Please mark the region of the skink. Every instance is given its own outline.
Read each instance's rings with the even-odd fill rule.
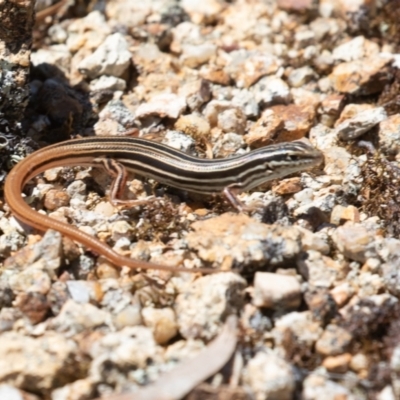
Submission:
[[[144,139],[128,137],[90,137],[71,140],[46,147],[29,155],[13,168],[6,179],[4,190],[7,203],[11,211],[18,220],[40,231],[53,229],[89,248],[118,266],[125,266],[135,269],[151,269],[192,272],[217,272],[208,268],[189,269],[160,265],[132,259],[119,254],[98,239],[68,224],[38,213],[25,203],[22,194],[25,184],[34,177],[44,171],[55,167],[72,166],[102,167],[115,178],[109,194],[113,203],[126,203],[119,198],[127,179],[127,171],[156,180],[161,183],[191,192],[209,194],[224,193],[227,199],[240,211],[241,205],[236,196],[240,192],[249,190],[265,182],[318,165],[323,159],[320,151],[301,141],[273,145],[255,150],[245,154],[224,159],[199,159],[162,144]],[[143,203],[135,201],[127,201],[131,205]]]

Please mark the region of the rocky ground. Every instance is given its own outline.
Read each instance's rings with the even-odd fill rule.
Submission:
[[[96,236],[128,257],[185,268],[209,267],[225,271],[210,275],[122,269],[53,231],[41,236],[12,217],[4,201],[0,213],[0,252],[3,263],[0,274],[0,398],[32,400],[151,399],[370,399],[389,400],[400,399],[400,192],[400,50],[400,5],[399,1],[301,0],[241,0],[230,2],[214,0],[161,0],[86,2],[75,0],[46,13],[47,4],[39,4],[31,63],[31,99],[23,122],[24,138],[9,139],[10,149],[2,149],[4,170],[36,148],[80,135],[117,135],[129,130],[200,157],[226,157],[271,144],[307,137],[324,154],[325,164],[239,196],[253,212],[238,214],[223,198],[189,194],[137,178],[129,182],[127,197],[146,196],[150,190],[157,194],[157,201],[129,210],[117,210],[106,197],[110,179],[96,169],[60,168],[50,170],[30,184],[25,196],[33,207]]]

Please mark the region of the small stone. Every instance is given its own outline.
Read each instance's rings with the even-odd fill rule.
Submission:
[[[110,202],[106,201],[102,201],[102,202],[97,203],[94,209],[94,212],[102,215],[105,217],[111,217],[114,213],[115,215],[115,208]]]
[[[101,338],[90,345],[89,353],[92,358],[91,371],[91,376],[101,380],[102,382],[115,383],[116,376],[121,379],[118,371],[129,369],[134,370],[141,370],[140,374],[129,377],[138,383],[147,377],[148,378],[149,371],[145,372],[149,366],[156,366],[162,363],[162,348],[155,343],[151,329],[141,326],[123,328],[121,331],[108,333]],[[108,371],[105,377],[103,371]]]
[[[50,306],[45,295],[41,293],[35,292],[22,292],[17,295],[14,301],[13,305],[21,311],[23,315],[27,317],[32,324],[36,324],[43,321],[48,313]]]
[[[392,57],[373,57],[371,58],[365,58],[340,64],[335,67],[329,77],[335,90],[342,93],[357,95],[367,95],[380,92],[388,81],[390,77],[388,66],[392,61]]]
[[[98,304],[102,300],[103,294],[101,286],[98,282],[92,281],[74,280],[76,281],[67,281],[66,284],[68,292],[71,298],[77,303],[91,303]]]
[[[36,274],[40,270],[44,271],[51,278],[55,277],[56,272],[61,265],[62,255],[63,255],[62,242],[62,237],[60,233],[53,230],[48,230],[43,237],[41,241],[26,247],[20,250],[11,257],[7,258],[4,263],[4,268],[9,268],[19,270],[24,269],[25,273],[31,274],[32,273]],[[31,282],[29,278],[26,283]],[[18,284],[22,284],[20,280]]]
[[[320,253],[312,250],[309,250],[300,256],[297,262],[300,274],[313,286],[329,288],[332,287],[335,282],[344,278],[347,272],[347,267],[340,264],[329,257],[321,255]]]
[[[207,62],[216,55],[217,46],[211,43],[205,43],[201,44],[195,45],[188,44],[184,44],[182,47],[181,62],[186,66],[192,68],[196,68],[203,64]]]
[[[78,303],[69,298],[63,306],[58,316],[53,319],[51,323],[52,328],[56,331],[70,336],[76,335],[78,333],[105,325],[108,318],[108,313],[88,303]]]
[[[135,29],[133,28],[139,27],[144,24],[147,18],[151,13],[152,8],[150,3],[145,2],[141,3],[131,2],[127,2],[124,0],[118,0],[111,2],[107,2],[105,5],[105,14],[108,20],[114,21],[116,24],[120,24],[120,26],[125,26],[130,29]],[[105,20],[103,13],[102,15]]]
[[[296,227],[284,227],[260,223],[243,214],[224,214],[218,217],[196,222],[191,225],[193,232],[189,232],[186,238],[189,248],[197,253],[199,257],[209,264],[222,269],[240,268],[241,269],[261,267],[266,268],[266,265],[279,265],[290,264],[300,251],[301,233]]]
[[[298,279],[293,276],[288,276],[265,272],[258,272],[255,274],[254,285],[253,298],[252,302],[256,307],[260,307],[276,309],[295,309],[301,304],[301,287]]]
[[[353,371],[358,372],[368,369],[369,365],[368,357],[364,354],[362,353],[358,353],[354,355],[353,355],[350,362],[350,367]]]
[[[220,113],[217,118],[217,126],[224,132],[234,132],[243,135],[246,127],[246,116],[240,108],[231,108],[226,110],[225,110]]]
[[[335,123],[335,127],[339,126],[341,124],[345,121],[353,118],[359,114],[365,111],[374,110],[375,108],[372,104],[364,103],[359,104],[351,103],[345,106],[341,112],[339,117]]]
[[[357,281],[359,287],[357,295],[361,297],[366,297],[374,295],[382,292],[385,286],[384,283],[383,278],[377,274],[375,274],[368,272],[362,271],[359,276],[358,283]]]
[[[97,10],[95,10],[86,15],[84,18],[77,18],[70,23],[67,28],[68,33],[67,46],[72,53],[76,53],[79,49],[91,50],[95,50],[103,43],[107,36],[112,32],[108,25],[104,14]]]
[[[71,381],[79,378],[79,368],[71,368],[71,363],[78,355],[77,345],[74,341],[70,340],[55,332],[47,332],[39,338],[35,338],[15,332],[2,332],[2,346],[0,346],[0,382],[6,382],[15,387],[23,387],[30,392],[40,393],[42,397],[47,395],[54,387],[54,381],[64,382],[67,377]],[[36,379],[31,379],[33,375]]]
[[[288,81],[291,87],[295,87],[296,88],[304,86],[307,83],[316,76],[316,75],[314,71],[311,67],[307,66],[306,66],[296,69],[295,69],[290,73],[288,77]]]
[[[221,67],[216,66],[212,65],[211,66],[207,65],[205,65],[200,71],[200,76],[204,79],[216,84],[222,85],[226,86],[230,84],[231,79],[228,73]]]
[[[233,91],[232,105],[240,108],[244,113],[248,119],[250,118],[252,119],[258,117],[259,113],[259,105],[251,91],[247,89],[237,89]]]
[[[301,396],[302,400],[318,400],[322,399],[327,400],[336,400],[340,399],[347,400],[355,400],[356,397],[353,395],[353,391],[351,391],[346,387],[340,384],[328,379],[328,375],[324,368],[318,368],[305,378],[303,385],[303,390]]]
[[[146,307],[142,309],[142,315],[144,324],[148,327],[152,329],[155,341],[159,344],[165,344],[171,339],[176,336],[178,332],[178,328],[174,311],[170,308],[156,309],[152,307]]]
[[[52,312],[55,316],[58,315],[62,307],[65,303],[70,297],[67,287],[65,283],[59,280],[59,281],[54,282],[47,296],[48,301]]]
[[[278,0],[277,4],[279,8],[284,9],[282,10],[293,12],[305,12],[310,10],[313,8],[314,4],[313,0]]]
[[[277,194],[280,195],[293,194],[298,192],[302,190],[303,188],[302,183],[300,178],[296,177],[292,178],[289,178],[281,180],[277,185],[272,187],[272,191]]]
[[[168,131],[163,139],[162,143],[188,154],[195,154],[195,146],[196,144],[194,138],[188,136],[178,131]]]
[[[129,305],[115,315],[113,315],[113,323],[117,330],[121,330],[126,327],[142,325],[143,323],[141,314],[141,310],[139,302],[134,303],[136,304]]]
[[[124,132],[128,129],[136,127],[135,121],[135,116],[125,104],[120,100],[110,100],[107,104],[102,110],[99,114],[99,120],[94,127],[97,135],[101,135],[102,134],[106,136],[110,136],[110,131],[103,132],[99,132],[99,124],[108,121],[112,121],[116,124],[117,128],[112,131],[114,135],[119,132]]]
[[[392,385],[387,385],[377,394],[376,399],[379,400],[396,400],[396,396],[393,389]]]
[[[264,106],[268,106],[276,104],[287,104],[291,101],[292,97],[288,84],[280,78],[273,76],[267,76],[261,78],[258,82],[253,85],[251,89],[254,97],[256,98],[257,102]]]
[[[316,351],[320,354],[326,356],[334,356],[342,354],[346,351],[350,344],[352,340],[352,336],[349,332],[342,328],[336,325],[328,325],[325,329],[323,333],[316,343]]]
[[[88,399],[95,396],[95,392],[96,386],[94,381],[89,378],[84,379],[79,379],[62,387],[56,389],[52,391],[51,396],[51,400],[81,400]]]
[[[30,58],[33,66],[44,70],[45,66],[52,65],[58,68],[68,77],[71,61],[71,54],[68,48],[65,44],[57,44],[48,47],[48,49],[44,49],[40,48],[36,52],[32,52],[31,56]]]
[[[344,282],[334,287],[330,292],[331,295],[338,307],[340,308],[348,302],[355,292],[354,288],[352,286],[349,282]]]
[[[308,106],[300,106],[292,104],[287,106],[281,105],[274,106],[268,109],[263,113],[261,118],[250,131],[250,132],[245,138],[246,142],[253,147],[262,147],[273,143],[288,142],[303,138],[308,132],[311,127],[315,114],[314,110]]]
[[[330,246],[328,242],[328,238],[324,237],[321,235],[312,233],[311,231],[307,229],[298,228],[301,230],[302,236],[302,247],[303,251],[314,250],[323,254],[326,255],[330,253]],[[307,216],[307,222],[309,222],[312,228],[315,226],[320,226],[322,222],[319,221],[320,215],[312,215]]]
[[[82,201],[85,201],[87,197],[87,188],[85,183],[81,180],[76,180],[69,185],[68,184],[67,190],[67,194],[73,199],[78,199]]]
[[[336,117],[339,115],[343,108],[344,104],[345,96],[340,94],[332,94],[325,97],[322,102],[320,112],[324,114],[327,114],[331,116]]]
[[[212,96],[210,84],[206,80],[202,79],[197,79],[184,84],[179,90],[177,95],[185,97],[187,105],[192,111],[196,110],[200,110],[205,103],[209,102]]]
[[[379,147],[383,153],[388,154],[395,155],[400,153],[400,114],[388,116],[389,117],[381,122],[380,121],[378,134],[379,138]]]
[[[44,199],[44,205],[48,211],[53,211],[61,207],[63,207],[68,206],[70,201],[70,197],[67,192],[60,190],[52,189],[47,192],[46,193]]]
[[[187,287],[178,295],[175,305],[175,312],[180,334],[185,338],[204,338],[208,340],[216,335],[225,316],[238,311],[242,305],[243,299],[243,290],[246,284],[243,278],[233,273],[227,272],[225,273],[215,274],[199,278]]]
[[[322,364],[322,366],[326,368],[329,372],[336,373],[344,373],[348,370],[349,366],[349,364],[352,358],[351,354],[347,353],[336,356],[330,356],[325,358]]]
[[[358,36],[334,48],[332,54],[333,58],[337,61],[344,61],[348,62],[364,58],[375,57],[379,55],[380,48],[378,44],[372,41],[367,39],[363,36]]]
[[[96,79],[91,81],[90,84],[90,89],[93,91],[104,91],[108,90],[112,91],[116,91],[120,90],[121,91],[125,90],[126,86],[126,84],[125,80],[112,76],[103,75]]]
[[[360,222],[360,216],[359,212],[357,208],[353,206],[349,206],[345,207],[340,205],[336,205],[332,211],[330,221],[332,224],[339,225],[345,222],[345,221]]]
[[[327,288],[321,287],[311,287],[304,293],[304,298],[307,305],[312,313],[315,320],[320,321],[325,325],[327,323],[334,317],[337,312],[336,304],[333,298]]]
[[[0,384],[0,398],[6,400],[39,400],[39,397],[36,396],[23,391],[16,388],[11,385],[7,384],[3,383],[5,384]]]
[[[169,93],[155,96],[147,103],[142,103],[136,110],[136,118],[141,119],[151,116],[158,116],[162,118],[168,117],[169,118],[176,119],[182,114],[186,107],[186,101],[184,97],[173,94],[167,94]]]
[[[295,382],[291,365],[282,358],[272,352],[272,351],[268,350],[265,352],[260,351],[251,359],[250,359],[243,373],[243,382],[248,385],[254,393],[255,399],[273,399],[288,400],[292,399],[295,387]]]
[[[293,338],[294,344],[306,351],[311,351],[316,341],[318,340],[322,333],[322,328],[320,322],[315,321],[310,311],[304,311],[302,312],[290,312],[276,319],[274,328],[272,333],[277,345],[282,346],[287,336],[285,335],[289,332]]]
[[[274,143],[279,134],[284,128],[284,122],[282,118],[276,113],[273,110],[267,109],[262,114],[255,124],[251,126],[249,133],[244,137],[247,144],[252,148],[258,148],[270,145],[270,144]]]
[[[371,110],[367,110],[358,114],[352,118],[344,121],[335,128],[335,130],[339,138],[343,140],[353,140],[357,138],[370,130],[375,126],[386,119],[387,115],[383,107],[378,107]]]
[[[125,38],[122,34],[117,32],[107,37],[105,41],[95,50],[95,52],[81,61],[78,66],[78,70],[84,75],[92,79],[96,78],[102,75],[106,75],[118,77],[122,76],[122,75],[130,65],[132,56],[128,48],[128,44]]]
[[[324,150],[324,159],[325,163],[324,172],[329,175],[344,176],[346,172],[350,170],[352,165],[354,161],[350,153],[346,149],[337,146],[333,146],[328,149]]]
[[[111,224],[110,229],[111,233],[111,237],[114,242],[122,238],[126,238],[130,240],[133,236],[133,229],[131,225],[126,221],[121,220],[119,221],[115,221],[115,222]]]
[[[175,122],[174,129],[181,131],[190,136],[196,140],[205,140],[209,138],[211,129],[209,124],[206,119],[198,115],[194,114],[187,115],[183,115]]]
[[[376,3],[369,0],[343,0],[339,3],[335,2],[337,9],[337,14],[344,18],[349,27],[350,30],[355,31],[364,29],[368,21],[376,17],[377,11]]]
[[[51,39],[51,41],[58,44],[62,44],[66,42],[68,35],[64,28],[59,24],[55,24],[50,26],[48,30],[48,34]]]
[[[210,23],[217,20],[221,13],[225,7],[224,3],[222,3],[216,0],[205,0],[200,3],[195,0],[183,0],[181,3],[182,8],[190,15],[192,21],[199,25],[204,24]]]
[[[216,142],[213,148],[213,155],[218,158],[225,158],[238,153],[242,149],[246,146],[242,135],[234,133],[226,133]]]
[[[400,295],[400,258],[394,258],[387,263],[383,263],[381,267],[382,273],[382,277],[386,287],[390,293],[396,296]]]
[[[242,88],[248,88],[258,81],[262,77],[267,75],[274,74],[280,66],[280,61],[274,56],[264,52],[239,50],[231,53],[231,60],[226,68],[226,70],[235,82],[237,87]]]
[[[50,289],[51,285],[51,280],[47,272],[33,266],[31,266],[20,272],[9,277],[9,285],[11,289],[15,292],[33,292],[42,294],[46,295]]]
[[[332,239],[339,251],[352,260],[358,261],[363,263],[370,257],[374,257],[376,253],[374,242],[375,240],[365,227],[360,224],[353,224],[348,222],[344,225],[337,228],[332,236]]]

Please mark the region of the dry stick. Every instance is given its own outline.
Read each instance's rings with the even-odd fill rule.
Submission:
[[[183,361],[176,367],[170,371],[162,375],[157,381],[130,394],[113,395],[95,400],[178,400],[182,398],[197,386],[211,376],[215,374],[228,362],[235,350],[237,342],[237,316],[231,315],[227,319],[220,334],[196,357]]]
[[[64,6],[70,1],[68,0],[61,0],[61,1],[38,12],[36,14],[35,24],[38,25],[42,23],[47,17],[55,14]]]

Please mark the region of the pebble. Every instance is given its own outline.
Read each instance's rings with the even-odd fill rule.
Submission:
[[[97,79],[95,79],[90,82],[90,89],[95,92],[96,91],[124,91],[126,87],[126,81],[120,78],[113,76],[102,75]]]
[[[333,88],[340,93],[359,95],[368,95],[380,92],[388,81],[390,76],[388,69],[389,66],[392,61],[392,57],[371,57],[338,64],[333,70],[329,77],[331,81]]]
[[[301,238],[300,232],[294,227],[269,226],[255,221],[243,214],[236,215],[230,214],[224,214],[220,216],[207,220],[194,222],[191,226],[193,230],[186,237],[189,248],[195,251],[202,260],[222,270],[236,268],[243,269],[257,266],[289,264],[300,252]]]
[[[322,364],[322,366],[326,368],[328,372],[337,373],[344,373],[347,371],[352,358],[351,354],[347,353],[337,356],[330,356],[325,358]]]
[[[376,251],[374,244],[374,238],[366,228],[360,224],[346,223],[346,224],[337,228],[332,236],[333,242],[340,252],[352,260],[361,262],[365,262],[368,257],[375,257]]]
[[[382,151],[386,154],[390,154],[397,155],[400,150],[400,132],[398,128],[400,123],[400,114],[396,114],[387,117],[387,118],[380,122],[378,134],[379,138],[379,146]]]
[[[347,272],[347,265],[342,265],[329,257],[325,256],[314,250],[309,250],[300,256],[297,263],[300,272],[304,279],[308,281],[311,286],[331,288],[337,280],[338,282],[345,277]]]
[[[295,87],[296,88],[304,86],[307,83],[315,77],[316,75],[314,71],[311,67],[307,66],[295,69],[290,73],[288,77],[288,81],[291,87]]]
[[[348,348],[352,340],[352,336],[349,332],[342,328],[336,325],[328,325],[325,329],[321,336],[316,343],[316,351],[320,354],[324,356],[335,356],[343,354]]]
[[[185,97],[187,105],[191,111],[199,111],[205,103],[209,102],[212,96],[210,84],[207,80],[203,79],[196,79],[188,82],[179,89],[178,94]],[[186,118],[186,115],[181,117]]]
[[[345,207],[340,205],[336,205],[333,209],[331,215],[330,221],[332,224],[339,225],[344,222],[346,221],[350,221],[355,223],[359,223],[360,221],[360,214],[358,210],[355,206],[350,206],[352,205]]]
[[[332,55],[335,61],[344,61],[348,62],[364,58],[365,57],[371,57],[378,56],[380,49],[378,44],[372,41],[367,39],[363,36],[358,36],[334,48]]]
[[[70,197],[68,193],[66,192],[54,189],[51,189],[45,194],[44,199],[44,205],[47,210],[52,211],[56,210],[60,207],[64,207],[68,206],[70,201]]]
[[[291,101],[292,97],[288,84],[282,79],[278,77],[274,76],[265,76],[252,86],[252,92],[255,98],[259,104],[263,106],[267,106],[277,104],[287,104]]]
[[[305,400],[317,400],[323,398],[327,400],[334,400],[339,398],[346,400],[355,400],[357,397],[352,394],[349,389],[342,385],[331,380],[321,371],[316,370],[305,379],[303,385],[302,398]]]
[[[69,298],[65,303],[61,309],[59,314],[51,321],[52,328],[57,332],[62,333],[68,337],[72,336],[85,331],[100,327],[106,324],[110,318],[108,313],[88,303],[79,303]]]
[[[225,315],[235,314],[242,305],[245,285],[245,280],[235,273],[226,273],[214,274],[200,278],[183,289],[176,299],[175,311],[179,332],[186,339],[195,339],[199,338],[210,339],[215,336]]]
[[[296,309],[301,304],[301,286],[298,279],[293,276],[288,276],[265,272],[256,272],[254,280],[254,286],[252,303],[257,307],[277,309]]]
[[[243,379],[245,384],[249,385],[257,400],[278,398],[284,400],[288,400],[292,399],[295,383],[293,372],[289,364],[282,358],[272,352],[267,350],[266,352],[258,352],[248,363],[243,373]]]
[[[46,332],[43,336],[36,338],[29,337],[17,332],[4,332],[2,335],[2,341],[3,345],[0,350],[0,380],[9,384],[16,388],[23,387],[27,391],[43,395],[53,388],[54,379],[63,382],[67,375],[71,380],[80,378],[78,369],[70,368],[70,361],[79,354],[76,343],[70,339],[66,339],[63,335],[55,332]],[[35,375],[35,379],[30,378]]]
[[[203,64],[207,62],[216,55],[217,48],[214,44],[210,43],[202,43],[204,44],[196,45],[186,44],[182,46],[182,53],[180,59],[183,65],[192,68],[196,68]]]
[[[293,337],[293,341],[304,349],[311,349],[322,334],[323,330],[319,322],[316,321],[310,311],[304,311],[300,312],[293,311],[275,319],[275,326],[272,332],[273,336],[277,342],[277,345],[281,345],[286,340],[288,331]]]
[[[89,56],[85,58],[78,64],[78,71],[88,78],[93,79],[103,75],[107,75],[117,77],[121,77],[130,65],[132,56],[128,48],[128,43],[122,34],[117,32],[107,37],[103,43]]]
[[[226,69],[228,73],[235,82],[237,87],[242,88],[248,88],[251,86],[264,76],[272,74],[276,72],[280,66],[279,60],[274,56],[270,54],[254,51],[237,50],[232,52],[230,55],[231,59]]]
[[[141,119],[151,116],[158,116],[162,118],[166,117],[176,119],[181,115],[186,107],[186,102],[184,98],[180,96],[173,94],[164,94],[153,97],[150,102],[141,104],[136,110],[135,114],[136,118]]]
[[[206,140],[210,136],[210,132],[211,128],[207,120],[200,116],[195,114],[188,114],[190,115],[181,116],[175,123],[174,128],[179,131],[181,131],[190,136],[196,139],[201,140]]]
[[[178,331],[178,327],[175,314],[173,309],[169,308],[157,309],[150,307],[146,307],[142,309],[142,314],[144,325],[152,329],[155,341],[160,345],[165,344],[171,339],[177,335]]]
[[[347,120],[343,121],[340,125],[336,126],[335,130],[339,138],[343,140],[353,140],[357,138],[370,130],[381,122],[385,120],[387,117],[386,113],[383,107],[379,107],[372,110],[367,110],[358,114],[352,118]]]

